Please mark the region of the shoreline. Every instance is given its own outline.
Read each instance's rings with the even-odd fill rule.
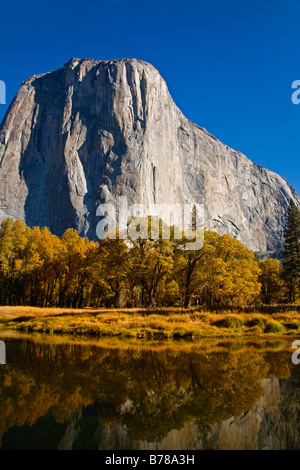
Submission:
[[[4,330],[31,333],[62,334],[75,336],[132,338],[146,340],[195,340],[207,338],[216,339],[235,339],[239,340],[257,338],[261,340],[274,339],[283,339],[300,336],[300,313],[296,311],[270,314],[250,313],[213,312],[200,309],[176,309],[172,308],[156,309],[80,309],[25,307],[16,306],[12,307],[0,307],[0,329]]]

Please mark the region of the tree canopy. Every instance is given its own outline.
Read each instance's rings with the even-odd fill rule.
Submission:
[[[174,238],[174,228],[168,227],[171,239],[143,239],[138,236],[130,240],[106,238],[100,242],[91,241],[80,236],[76,230],[70,228],[60,237],[51,233],[48,228],[28,227],[20,220],[7,219],[2,221],[0,228],[0,304],[76,307],[186,307],[194,305],[247,305],[260,302],[267,303],[282,302],[286,300],[287,286],[299,280],[299,274],[297,270],[299,266],[299,239],[289,225],[287,229],[284,265],[286,280],[281,279],[281,266],[277,260],[257,261],[254,253],[237,240],[228,235],[220,235],[211,231],[204,231],[204,242],[200,249],[186,250],[188,239],[184,234],[181,241]],[[289,220],[299,220],[294,207],[290,211]],[[291,272],[286,269],[290,266],[294,267]]]

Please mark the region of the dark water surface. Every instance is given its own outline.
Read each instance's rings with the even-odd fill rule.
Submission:
[[[6,365],[0,365],[0,449],[155,449],[178,450],[211,449],[300,449],[300,365],[293,365],[291,358],[291,340],[269,343],[256,342],[168,343],[132,343],[108,340],[78,340],[55,336],[11,335],[0,331],[0,339],[6,344]]]

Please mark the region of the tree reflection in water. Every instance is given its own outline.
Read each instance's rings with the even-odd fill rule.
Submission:
[[[282,427],[277,425],[287,411],[283,408],[288,395],[294,435],[290,443],[280,438],[281,446],[297,448],[299,437],[297,425],[300,405],[298,385],[300,374],[291,361],[291,353],[285,349],[277,351],[267,347],[254,348],[244,344],[239,348],[193,345],[186,348],[175,344],[163,346],[131,345],[106,346],[104,342],[85,343],[48,339],[23,339],[6,341],[7,351],[7,365],[0,368],[0,434],[3,448],[157,448],[163,446],[188,445],[194,448],[220,448],[222,438],[227,448],[234,447],[230,437],[224,440],[224,421],[234,423],[233,429],[240,425],[239,434],[243,433],[243,426],[250,426],[251,409],[259,403],[261,414],[259,428],[251,442],[253,448],[263,447],[268,440],[269,447],[277,443],[276,430],[282,433]],[[273,400],[276,386],[279,391],[276,414],[268,416],[267,404],[264,400],[266,384],[274,388],[268,400]],[[274,428],[266,429],[266,420],[274,423]],[[246,449],[251,444],[243,441],[240,445]],[[258,425],[256,420],[252,428]]]

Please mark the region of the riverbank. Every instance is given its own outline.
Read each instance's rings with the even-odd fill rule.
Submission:
[[[270,314],[248,313],[211,312],[194,309],[125,309],[72,309],[25,307],[0,307],[0,328],[3,329],[30,332],[65,334],[71,335],[104,336],[145,339],[166,339],[229,338],[242,337],[279,338],[300,335],[300,313],[296,311]]]

